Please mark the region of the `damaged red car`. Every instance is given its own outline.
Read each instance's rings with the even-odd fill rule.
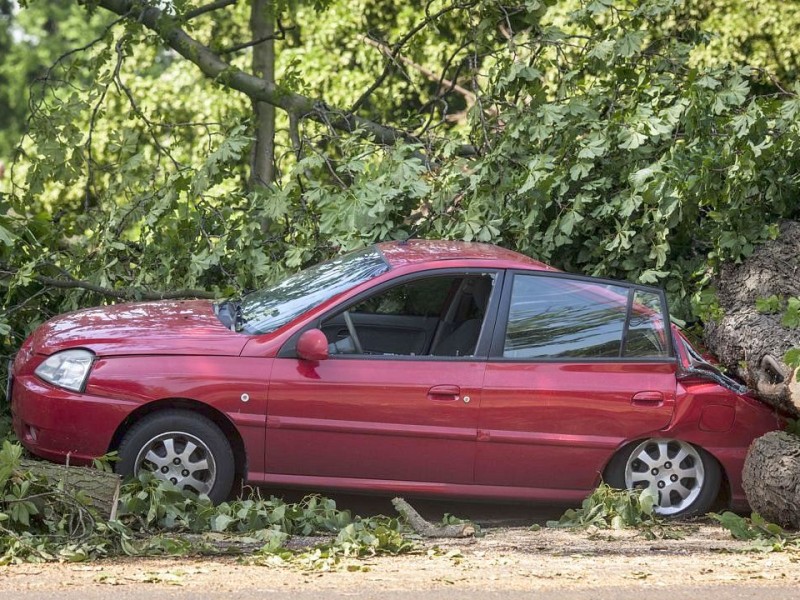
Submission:
[[[780,416],[705,361],[671,323],[662,289],[563,273],[512,251],[485,244],[413,240],[378,244],[320,264],[239,299],[119,304],[64,314],[45,323],[25,342],[14,361],[10,381],[14,427],[21,442],[34,454],[51,460],[83,463],[113,450],[119,453],[118,471],[127,476],[148,470],[182,488],[222,501],[241,483],[415,495],[562,503],[581,501],[602,479],[617,487],[651,489],[660,515],[679,516],[702,513],[719,504],[745,507],[740,471],[751,440],[780,425]]]

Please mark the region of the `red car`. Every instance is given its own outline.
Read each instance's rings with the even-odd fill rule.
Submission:
[[[740,508],[746,505],[739,477],[749,442],[780,425],[780,417],[702,359],[679,332],[670,326],[664,293],[660,289],[563,273],[517,253],[484,244],[416,240],[379,244],[318,265],[238,300],[119,304],[66,314],[45,323],[24,343],[14,362],[11,379],[13,420],[17,436],[32,453],[48,459],[81,463],[117,449],[119,471],[127,476],[147,469],[179,486],[222,501],[238,482],[419,495],[577,503],[603,479],[618,487],[649,487],[658,497],[657,511],[665,516],[704,513],[719,499]]]

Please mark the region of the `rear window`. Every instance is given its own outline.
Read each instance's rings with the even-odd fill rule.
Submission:
[[[669,356],[669,348],[666,341],[661,294],[637,289],[633,293],[630,313],[628,317],[629,288],[625,286],[584,280],[517,274],[514,279],[503,353],[503,357],[517,359],[551,359],[555,358],[594,359],[634,358],[639,357],[656,358]]]

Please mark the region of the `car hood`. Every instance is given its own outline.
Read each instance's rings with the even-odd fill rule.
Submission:
[[[232,332],[223,325],[214,314],[212,302],[207,300],[169,301],[121,304],[78,311],[59,316],[45,323],[33,333],[32,348],[34,352],[48,355],[63,349],[77,347],[88,348],[100,356],[146,354],[195,355],[238,355],[250,337],[243,334]]]

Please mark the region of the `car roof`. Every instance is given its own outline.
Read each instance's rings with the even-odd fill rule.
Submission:
[[[457,260],[501,261],[505,263],[515,263],[521,267],[555,271],[556,269],[517,252],[491,244],[448,240],[431,240],[411,239],[403,241],[382,242],[375,245],[390,266],[395,267],[436,261]]]

